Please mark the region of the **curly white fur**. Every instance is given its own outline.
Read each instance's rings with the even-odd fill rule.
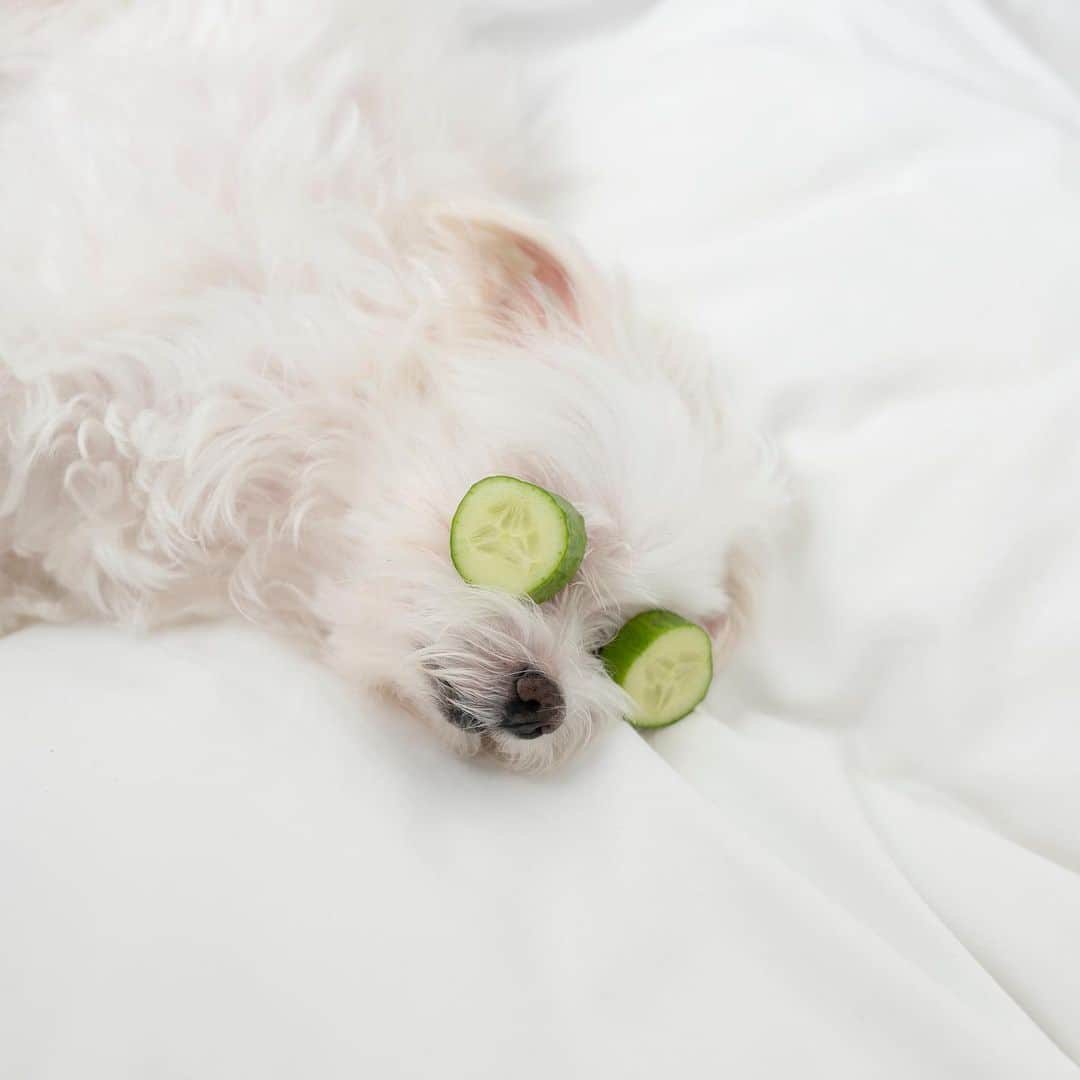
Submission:
[[[601,279],[571,243],[539,225],[519,209],[537,178],[505,73],[454,48],[448,27],[390,5],[262,0],[8,1],[0,18],[0,157],[5,163],[0,246],[0,632],[28,620],[98,616],[140,625],[233,612],[298,635],[358,684],[398,695],[462,751],[490,745],[514,766],[538,769],[564,756],[627,704],[593,653],[628,616],[647,606],[667,606],[729,638],[745,606],[749,573],[774,497],[766,455],[726,402],[712,357],[645,319],[624,291]],[[576,580],[541,607],[464,585],[447,558],[449,520],[461,495],[476,478],[499,471],[534,480],[570,498],[587,519],[590,546]],[[567,718],[554,734],[524,742],[497,728],[508,678],[525,667],[544,670],[562,686]],[[466,733],[445,720],[436,687],[447,686],[478,729]]]

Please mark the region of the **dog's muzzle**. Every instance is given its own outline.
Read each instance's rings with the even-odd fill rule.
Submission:
[[[554,681],[539,671],[529,670],[515,674],[512,678],[497,728],[516,738],[529,740],[553,733],[562,724],[564,715],[564,700],[560,689]],[[486,729],[484,724],[473,716],[456,701],[449,685],[439,680],[443,711],[448,722],[465,731],[479,733]]]

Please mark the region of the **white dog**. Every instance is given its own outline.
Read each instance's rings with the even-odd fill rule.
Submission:
[[[304,638],[350,680],[398,696],[463,752],[487,746],[518,768],[542,768],[579,746],[596,727],[624,715],[628,701],[594,654],[629,615],[660,605],[708,627],[722,649],[745,615],[750,574],[774,497],[767,457],[723,397],[714,359],[646,320],[573,246],[522,211],[524,193],[538,180],[505,77],[487,62],[454,54],[442,29],[411,37],[419,12],[387,18],[389,4],[242,0],[5,0],[0,30],[0,632],[29,620],[103,617],[139,626],[232,612]],[[563,495],[585,515],[590,545],[576,579],[542,606],[464,584],[448,558],[449,519],[470,483],[493,472],[521,476]],[[522,672],[541,674],[552,704],[540,737],[524,738],[505,719]]]

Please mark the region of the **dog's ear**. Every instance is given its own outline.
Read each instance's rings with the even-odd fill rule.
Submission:
[[[545,225],[515,211],[489,205],[451,204],[434,209],[429,218],[433,237],[439,250],[449,257],[448,273],[456,278],[448,290],[457,301],[505,331],[517,334],[560,325],[581,330],[589,329],[602,309],[600,279],[576,244]]]
[[[746,548],[735,547],[729,554],[724,582],[728,603],[724,611],[706,616],[703,620],[703,625],[713,640],[715,658],[719,662],[726,660],[742,635],[752,615],[752,602],[759,571],[756,561]]]

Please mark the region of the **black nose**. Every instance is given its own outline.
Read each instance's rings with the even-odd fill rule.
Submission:
[[[562,723],[564,701],[558,685],[541,672],[527,671],[515,676],[507,702],[501,727],[513,736],[524,739],[532,739],[554,732]]]

